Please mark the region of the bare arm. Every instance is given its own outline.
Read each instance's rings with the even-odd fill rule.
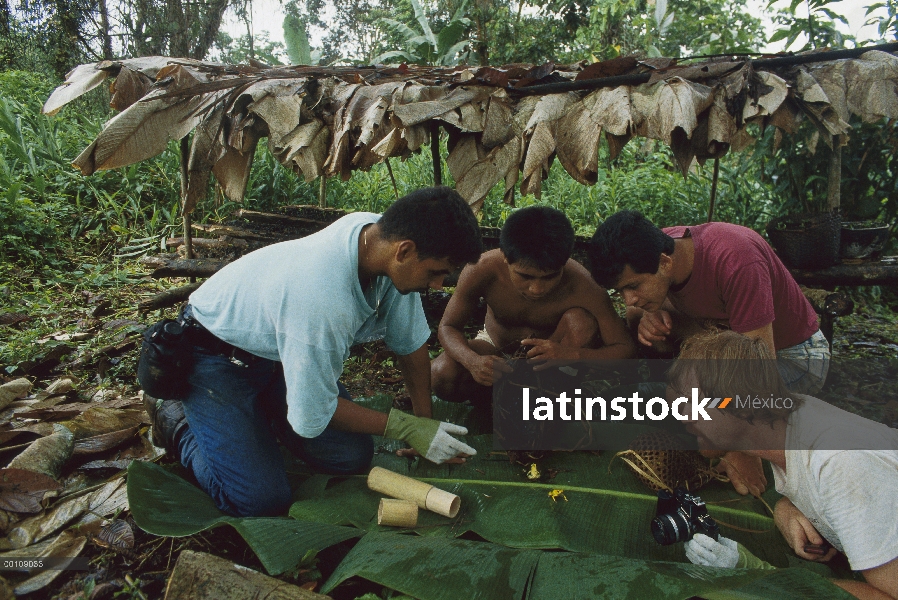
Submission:
[[[586,307],[596,319],[599,327],[599,334],[603,343],[602,347],[596,349],[580,348],[578,358],[594,360],[632,358],[635,354],[635,345],[621,318],[617,314],[606,290],[598,286],[596,291],[592,294],[593,300],[590,306]]]
[[[387,414],[360,406],[349,400],[338,396],[337,408],[329,424],[338,430],[375,435],[383,435],[386,428],[388,416]]]
[[[469,346],[463,332],[464,327],[471,317],[485,286],[486,274],[482,265],[466,265],[459,276],[458,283],[448,303],[438,328],[438,339],[449,356],[461,364],[474,359],[477,355]]]
[[[404,378],[405,384],[410,396],[415,416],[432,418],[431,383],[430,361],[427,343],[409,355],[401,355],[397,357],[397,363]]]

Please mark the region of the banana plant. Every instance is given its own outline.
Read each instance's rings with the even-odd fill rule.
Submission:
[[[380,27],[403,38],[404,50],[394,50],[382,53],[373,59],[375,63],[399,60],[409,63],[442,66],[450,66],[466,60],[471,50],[471,40],[463,38],[471,21],[464,16],[467,8],[467,1],[463,2],[447,25],[435,35],[421,5],[418,0],[410,0],[420,31],[415,30],[407,25],[394,19],[383,18],[378,21]]]

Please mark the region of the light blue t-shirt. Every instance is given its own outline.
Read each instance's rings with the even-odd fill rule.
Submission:
[[[358,279],[358,239],[364,226],[379,220],[380,215],[372,213],[353,213],[342,218],[318,233],[304,238],[275,244],[256,250],[221,269],[192,294],[189,300],[195,319],[219,338],[252,354],[283,363],[287,392],[288,420],[297,434],[308,438],[320,436],[330,421],[337,407],[337,383],[353,344],[381,339],[400,356],[410,354],[425,344],[430,334],[418,293],[400,294],[387,276],[376,277],[364,294]]]

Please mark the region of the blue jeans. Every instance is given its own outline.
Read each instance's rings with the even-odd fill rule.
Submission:
[[[193,472],[200,485],[213,499],[220,510],[236,516],[274,516],[284,514],[290,506],[292,498],[283,457],[278,446],[278,439],[294,454],[317,471],[332,474],[357,474],[369,468],[373,455],[373,441],[370,435],[340,431],[329,427],[317,438],[301,438],[287,423],[286,386],[281,363],[256,357],[243,366],[232,363],[228,356],[211,354],[195,347],[193,372],[189,379],[192,389],[182,403],[189,426],[177,444],[182,464]],[[340,396],[351,399],[345,387],[338,382]]]
[[[831,356],[828,342],[822,332],[818,330],[807,340],[797,345],[782,349],[777,352],[777,367],[788,389],[794,393],[807,394],[813,394],[818,392],[822,389],[828,373]]]

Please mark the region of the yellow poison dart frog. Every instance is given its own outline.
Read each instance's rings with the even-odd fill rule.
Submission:
[[[536,463],[531,463],[529,470],[526,473],[527,478],[530,480],[539,480],[542,474],[538,468]]]
[[[564,501],[568,501],[564,493],[564,490],[556,489],[557,490],[552,490],[548,492],[548,497],[552,498],[553,502],[557,502],[558,497],[561,497]]]

